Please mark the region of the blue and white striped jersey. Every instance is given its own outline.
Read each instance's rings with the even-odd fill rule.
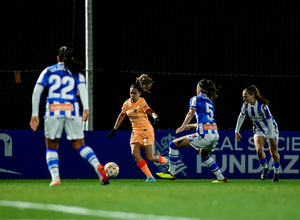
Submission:
[[[80,106],[79,105],[77,95],[77,86],[82,83],[86,84],[85,83],[85,79],[82,74],[78,74],[74,75],[70,71],[66,69],[63,62],[58,62],[60,63],[50,66],[43,70],[38,79],[36,83],[39,84],[48,89],[48,94],[46,102],[45,116],[61,115],[72,116],[81,116]]]
[[[253,130],[256,131],[260,131],[267,135],[268,131],[268,126],[267,119],[272,119],[272,122],[274,129],[277,129],[277,124],[274,119],[267,105],[261,104],[256,100],[255,104],[253,105],[245,103],[243,103],[241,110],[241,114],[244,115],[248,115],[251,119],[253,122]]]
[[[214,105],[212,101],[208,98],[206,94],[202,94],[195,96],[190,99],[190,108],[192,108],[196,110],[195,112],[195,116],[197,121],[197,132],[200,134],[217,134],[218,132],[214,117]]]

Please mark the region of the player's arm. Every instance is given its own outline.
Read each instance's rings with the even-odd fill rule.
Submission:
[[[147,114],[148,114],[154,119],[153,124],[155,129],[158,129],[159,127],[160,120],[156,112],[150,108],[147,110],[146,109]]]
[[[158,118],[158,116],[156,112],[149,108],[146,112],[147,112],[148,116],[149,115],[154,119]]]
[[[83,107],[82,120],[83,121],[87,121],[89,117],[89,111],[88,94],[86,88],[85,80],[83,75],[81,74],[79,74],[79,76],[81,83],[80,82],[77,86],[77,88],[79,92],[80,99]]]
[[[30,126],[33,131],[36,131],[40,121],[39,120],[39,110],[40,98],[42,93],[44,89],[44,86],[40,84],[36,84],[34,88],[34,90],[32,96],[32,114],[30,122]]]
[[[126,112],[125,114],[122,110],[121,112],[118,116],[113,129],[112,129],[106,137],[108,139],[112,138],[116,133],[117,130],[121,124],[126,115]]]
[[[197,127],[197,123],[193,123],[195,124],[188,124],[185,129],[185,130],[196,129]]]
[[[190,108],[186,116],[184,121],[181,126],[182,127],[180,127],[176,130],[176,134],[177,133],[181,132],[185,130],[192,119],[193,119],[196,109],[192,108]]]
[[[118,116],[114,126],[114,129],[117,130],[121,124],[126,115],[125,113],[121,112]]]
[[[235,130],[235,136],[237,140],[238,141],[240,142],[242,137],[239,132],[242,125],[244,121],[245,117],[245,115],[241,113],[240,114],[238,118]]]

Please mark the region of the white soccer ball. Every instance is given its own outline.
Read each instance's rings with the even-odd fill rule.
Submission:
[[[104,167],[105,170],[108,175],[108,177],[112,178],[115,177],[119,174],[119,167],[116,163],[112,162],[108,162]]]

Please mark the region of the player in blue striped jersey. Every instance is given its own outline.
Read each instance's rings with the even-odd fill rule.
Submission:
[[[45,88],[48,90],[44,120],[45,129],[46,145],[47,149],[46,154],[47,163],[52,179],[50,186],[60,186],[58,149],[59,143],[63,130],[65,130],[67,137],[72,143],[73,148],[85,159],[93,166],[102,184],[105,185],[109,183],[107,175],[91,147],[85,145],[84,134],[82,128],[82,121],[86,121],[89,115],[88,98],[84,76],[76,70],[73,59],[71,49],[64,46],[59,49],[59,53],[57,57],[58,63],[46,68],[40,75],[35,86],[32,97],[32,115],[30,125],[33,131],[36,131],[39,124],[39,106],[41,94]],[[81,114],[77,96],[77,92],[78,90],[83,107],[83,114]]]
[[[258,157],[263,168],[263,171],[261,175],[261,179],[264,180],[267,178],[267,175],[270,171],[268,167],[266,155],[264,151],[264,146],[266,142],[268,143],[273,162],[274,171],[273,182],[278,182],[279,178],[280,160],[280,156],[278,152],[278,145],[279,133],[277,124],[272,115],[268,107],[269,101],[263,98],[260,94],[258,88],[254,85],[252,85],[243,90],[242,94],[244,103],[243,103],[240,114],[238,119],[235,130],[235,135],[236,139],[240,142],[242,137],[239,132],[246,115],[248,115],[253,122],[254,142],[256,149]]]
[[[197,128],[196,133],[178,138],[170,142],[169,147],[169,170],[165,173],[157,173],[158,176],[162,178],[174,180],[176,178],[175,174],[176,166],[179,156],[178,148],[190,148],[192,147],[199,151],[199,153],[204,162],[211,170],[215,174],[217,178],[213,183],[225,183],[229,181],[225,178],[222,174],[218,166],[214,160],[210,156],[211,151],[215,149],[219,136],[217,126],[215,122],[214,115],[214,106],[213,102],[216,100],[217,96],[216,92],[217,90],[214,82],[210,80],[202,79],[197,85],[196,91],[197,95],[191,98],[189,112],[188,112],[182,125],[175,131],[178,133],[193,128]],[[189,124],[194,116],[196,117],[197,123],[193,124]]]

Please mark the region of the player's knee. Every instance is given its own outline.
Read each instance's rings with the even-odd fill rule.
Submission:
[[[262,147],[257,147],[256,151],[257,149],[257,155],[260,156],[258,155],[263,155],[264,153],[264,148]]]
[[[201,158],[205,160],[206,159],[210,156],[210,153],[211,151],[203,149],[202,147],[199,153],[201,157]]]
[[[278,155],[278,150],[276,146],[270,146],[270,154],[273,155]]]
[[[178,148],[178,145],[174,143],[176,142],[172,141],[169,143],[169,148],[171,148],[175,150],[179,149]]]

